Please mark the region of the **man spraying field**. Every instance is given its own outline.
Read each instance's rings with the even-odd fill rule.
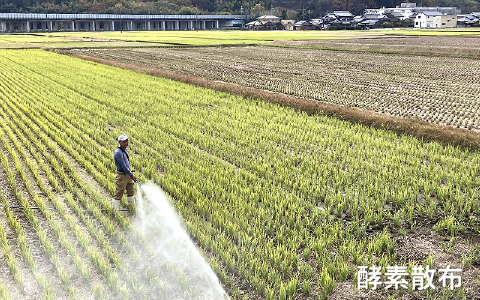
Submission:
[[[119,146],[114,152],[114,158],[115,164],[117,171],[115,182],[116,182],[116,190],[115,195],[113,200],[112,198],[112,206],[114,209],[118,209],[120,205],[120,201],[126,189],[127,192],[127,201],[129,205],[133,204],[135,203],[134,192],[134,181],[136,178],[134,174],[130,171],[129,156],[127,151],[128,143],[128,138],[124,133],[118,137]]]
[[[137,242],[139,234],[145,242],[148,252],[142,252],[143,246],[138,249],[139,257],[153,257],[153,259],[125,260],[126,268],[134,274],[137,272],[153,274],[162,284],[153,284],[149,281],[141,284],[147,288],[151,295],[162,295],[161,299],[180,299],[189,294],[189,299],[209,300],[214,299],[230,299],[223,289],[216,275],[205,260],[183,227],[181,219],[169,201],[167,194],[158,186],[153,183],[140,184],[130,168],[128,151],[128,137],[123,134],[118,137],[119,146],[114,152],[114,158],[117,171],[116,178],[116,190],[112,205],[115,210],[119,209],[121,199],[126,189],[128,205],[135,203],[135,214],[129,216],[132,226],[137,229],[126,235],[127,241]],[[138,183],[138,190],[137,199],[133,198],[135,181]]]

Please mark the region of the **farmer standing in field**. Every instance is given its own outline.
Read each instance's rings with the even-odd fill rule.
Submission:
[[[120,205],[120,201],[126,188],[127,194],[127,201],[129,205],[134,204],[135,200],[134,195],[134,181],[137,177],[130,171],[129,157],[128,153],[126,149],[128,146],[128,138],[124,133],[118,137],[119,146],[114,152],[114,158],[115,164],[117,171],[115,182],[116,182],[116,190],[115,195],[113,200],[112,198],[112,206],[114,209],[118,209]]]

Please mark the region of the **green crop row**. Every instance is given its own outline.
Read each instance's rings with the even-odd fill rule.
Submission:
[[[119,241],[119,247],[134,257],[135,253],[122,238],[124,231],[133,233],[139,246],[149,252],[148,246],[124,216],[111,212],[108,198],[83,185],[71,164],[55,147],[60,147],[81,166],[106,190],[112,194],[114,190],[114,169],[112,158],[116,136],[123,132],[130,136],[130,157],[138,176],[158,183],[171,195],[191,234],[205,250],[212,253],[212,264],[235,298],[245,292],[247,296],[275,299],[326,297],[334,290],[336,281],[354,280],[355,266],[373,264],[384,266],[397,262],[393,231],[415,227],[419,218],[432,220],[438,231],[445,230],[452,235],[475,228],[480,213],[478,177],[480,154],[430,143],[325,117],[311,116],[273,105],[131,72],[42,51],[1,51],[3,87],[0,91],[0,100],[12,122],[11,142],[17,134],[25,147],[29,140],[38,140],[34,147],[43,151],[47,168],[42,168],[52,186],[61,186],[52,178],[58,176],[65,189],[66,202],[88,228],[88,220],[74,204],[77,197],[83,207],[91,208],[109,239]],[[226,278],[233,273],[249,285],[250,291],[240,291]],[[109,255],[117,267],[121,268],[114,255]],[[136,285],[127,281],[129,289]],[[106,244],[97,238],[98,244]]]
[[[131,276],[131,271],[124,268],[116,252],[102,234],[93,224],[92,220],[87,218],[82,210],[75,202],[73,195],[84,204],[86,208],[98,217],[108,234],[123,246],[129,254],[128,259],[144,259],[137,256],[134,245],[128,244],[123,235],[100,209],[98,204],[102,203],[108,208],[107,212],[111,212],[108,200],[83,182],[67,160],[54,143],[58,142],[73,154],[79,154],[73,152],[73,148],[62,143],[63,134],[52,128],[51,124],[55,124],[55,119],[50,123],[44,123],[45,118],[40,118],[35,111],[29,111],[27,107],[22,104],[22,98],[27,100],[30,106],[36,102],[37,93],[27,93],[15,82],[6,80],[2,91],[9,92],[18,87],[18,93],[12,93],[12,99],[18,100],[15,106],[8,102],[4,102],[5,119],[10,121],[15,135],[11,133],[7,125],[2,125],[18,150],[22,148],[16,140],[15,134],[21,139],[25,147],[29,149],[30,153],[36,160],[35,165],[39,163],[55,193],[45,187],[38,176],[38,172],[33,163],[27,158],[27,163],[39,187],[49,198],[57,211],[64,219],[67,225],[71,227],[76,237],[88,255],[104,276],[111,287],[124,298],[128,296],[129,291],[119,284],[117,276],[102,256],[106,255],[112,261],[138,297],[144,297],[140,281],[136,278]],[[61,188],[57,176],[68,191],[63,195],[66,202],[80,219],[85,221],[85,225],[92,236],[97,238],[98,242],[102,245],[104,253],[98,253],[89,244],[88,237],[82,233],[78,225],[74,224],[72,218],[58,202],[55,192],[58,193]],[[128,221],[117,212],[113,215],[122,227],[128,227]],[[133,228],[133,232],[143,247],[145,243]],[[28,139],[32,140],[36,150],[29,144]],[[149,282],[155,282],[157,278],[151,278]],[[46,136],[54,137],[54,142]],[[148,249],[147,253],[153,253],[152,249]],[[92,163],[95,159],[88,157]],[[42,160],[46,161],[49,165],[48,167]],[[88,198],[97,199],[93,202]],[[48,135],[42,135],[42,131]],[[88,197],[82,194],[82,190]],[[19,150],[26,157],[23,151]],[[16,73],[11,70],[12,74]]]
[[[158,48],[136,49],[120,49],[80,50],[76,52],[91,56],[151,69],[165,70],[181,74],[198,76],[217,81],[222,81],[249,87],[347,106],[360,108],[394,116],[461,128],[480,130],[480,116],[477,110],[480,88],[476,78],[480,76],[478,59],[431,57],[407,55],[376,54],[374,63],[370,53],[357,53],[303,49],[289,49],[265,47],[234,47],[226,48],[210,47],[198,49],[166,49]],[[453,70],[464,70],[459,73]]]

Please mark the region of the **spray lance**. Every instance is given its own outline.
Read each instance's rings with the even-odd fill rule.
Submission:
[[[141,187],[142,183],[140,182],[138,178],[137,177],[134,181],[136,184],[137,182],[138,187]]]

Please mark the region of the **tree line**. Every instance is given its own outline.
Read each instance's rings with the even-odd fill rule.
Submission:
[[[285,19],[308,19],[323,16],[327,12],[338,10],[347,10],[357,15],[362,13],[365,8],[394,7],[409,0],[304,0],[297,1],[264,0],[0,0],[0,12],[41,13],[96,13],[101,14],[105,13],[116,14],[245,14],[250,20],[264,14],[271,14],[279,16]],[[418,0],[416,6],[454,6],[460,8],[464,14],[474,11],[480,11],[480,0]]]

